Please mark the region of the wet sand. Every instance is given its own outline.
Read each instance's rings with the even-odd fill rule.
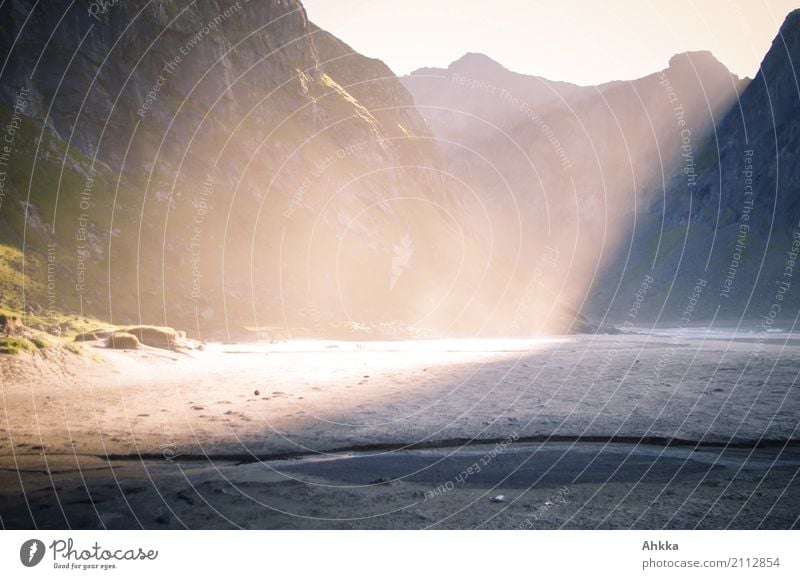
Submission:
[[[798,528],[799,450],[715,451],[650,447],[619,444],[515,444],[488,460],[496,446],[489,445],[417,451],[348,454],[334,457],[243,463],[222,460],[196,461],[76,460],[72,457],[51,457],[49,469],[31,456],[12,467],[3,461],[0,507],[5,528],[270,528],[274,529],[445,528],[559,529],[630,528],[658,529],[665,528]]]

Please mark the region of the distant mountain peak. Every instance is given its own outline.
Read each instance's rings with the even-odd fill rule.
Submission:
[[[503,70],[507,70],[501,64],[490,57],[482,53],[468,52],[461,57],[449,65],[448,69],[480,68],[482,69],[489,68]]]
[[[730,72],[726,66],[720,61],[709,50],[700,50],[698,51],[689,51],[673,55],[669,61],[669,68],[672,69],[690,66],[694,68],[700,73],[716,70],[721,71]]]

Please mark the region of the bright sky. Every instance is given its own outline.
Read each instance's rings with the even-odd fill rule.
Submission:
[[[787,13],[800,5],[797,0],[539,0],[304,0],[310,20],[337,36],[362,54],[383,60],[397,74],[405,74],[423,66],[444,67],[467,52],[483,52],[513,71],[584,84],[636,78],[666,67],[671,55],[689,50],[709,50],[737,75],[753,77]]]

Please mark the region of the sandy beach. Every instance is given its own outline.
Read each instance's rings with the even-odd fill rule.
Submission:
[[[796,378],[800,360],[800,339],[793,334],[664,330],[633,334],[567,336],[533,340],[443,340],[365,343],[298,341],[270,344],[209,344],[203,351],[175,352],[146,348],[135,351],[110,350],[91,342],[84,357],[52,353],[3,357],[0,397],[0,515],[4,527],[141,528],[428,528],[791,528],[799,526],[800,459]]]

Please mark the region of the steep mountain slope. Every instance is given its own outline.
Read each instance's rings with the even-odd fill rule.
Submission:
[[[682,137],[689,133],[693,143],[704,137],[746,84],[705,51],[674,56],[665,70],[637,80],[583,87],[512,73],[485,56],[469,54],[445,69],[422,69],[402,79],[437,138],[448,169],[476,191],[481,204],[471,212],[478,216],[485,210],[492,218],[486,237],[493,236],[504,255],[520,255],[523,263],[535,271],[544,251],[559,258],[548,267],[544,282],[555,295],[581,309],[604,264],[626,248],[624,234],[635,210],[659,195],[664,182],[681,160]],[[593,312],[603,315],[603,308],[594,308]]]
[[[596,287],[590,310],[602,315],[610,303],[612,316],[620,316],[626,308],[624,296],[630,296],[648,270],[655,280],[648,301],[641,307],[641,319],[675,320],[692,304],[694,310],[689,320],[752,324],[756,322],[762,329],[793,326],[800,304],[800,290],[797,286],[795,262],[800,245],[800,95],[798,68],[800,61],[800,9],[788,15],[752,82],[706,140],[692,143],[692,158],[687,158],[679,169],[694,161],[694,174],[689,176],[680,170],[667,183],[664,196],[641,209],[631,230],[631,254],[626,266],[623,255],[611,264]],[[699,281],[705,283],[696,304],[689,303]],[[610,300],[610,290],[620,283],[618,299]]]
[[[295,0],[245,1],[74,3],[65,13],[50,4],[13,0],[0,7],[0,43],[7,58],[0,73],[1,122],[14,132],[0,208],[0,243],[3,249],[3,306],[11,309],[78,310],[117,322],[142,321],[187,326],[199,335],[249,326],[303,328],[313,336],[369,324],[389,335],[415,325],[442,333],[505,333],[509,327],[530,332],[534,311],[518,313],[528,283],[513,260],[499,259],[467,223],[463,186],[446,171],[433,140],[406,89],[383,63],[354,53],[347,45],[308,22],[302,5]],[[557,314],[563,326],[574,321],[569,310]]]

